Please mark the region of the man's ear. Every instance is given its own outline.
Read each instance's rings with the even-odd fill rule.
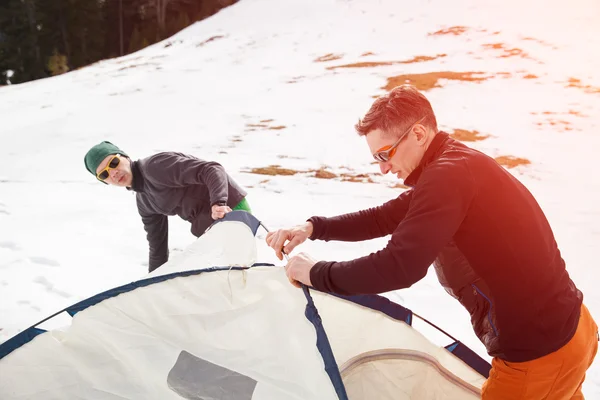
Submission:
[[[414,133],[416,137],[418,142],[423,144],[426,143],[427,139],[427,132],[426,128],[422,125],[418,124],[412,129],[414,129]]]

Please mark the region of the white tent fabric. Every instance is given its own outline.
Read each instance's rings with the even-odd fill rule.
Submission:
[[[282,267],[249,267],[256,263],[256,240],[250,228],[242,222],[225,221],[215,225],[180,256],[149,275],[150,283],[105,299],[76,313],[70,326],[41,334],[0,359],[0,399],[196,399],[277,400],[286,399],[321,400],[345,398],[356,399],[477,399],[484,378],[448,351],[435,345],[406,323],[391,318],[381,313],[325,293],[310,291],[340,370],[325,372],[325,360],[334,361],[316,347],[318,332],[305,315],[307,300],[304,292],[290,285]],[[336,390],[332,382],[340,371],[344,386]],[[185,275],[180,274],[201,269],[206,271]],[[225,268],[211,271],[212,266]]]

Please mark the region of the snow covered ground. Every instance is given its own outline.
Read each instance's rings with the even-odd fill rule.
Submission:
[[[595,318],[600,321],[600,300],[596,253],[600,239],[600,179],[596,177],[600,132],[600,4],[595,0],[558,1],[474,0],[411,2],[403,0],[243,0],[165,41],[125,57],[105,61],[54,78],[0,88],[0,342],[56,311],[98,292],[145,276],[147,269],[147,244],[132,192],[99,184],[85,169],[82,157],[93,144],[109,139],[136,159],[164,150],[180,151],[220,162],[250,192],[248,198],[256,215],[271,229],[297,224],[314,214],[331,216],[383,203],[403,191],[395,177],[380,175],[363,140],[354,133],[353,124],[366,112],[376,96],[407,79],[419,86],[431,101],[442,129],[470,140],[466,143],[504,162],[518,164],[510,169],[534,194],[548,216],[569,271]],[[391,297],[433,321],[489,359],[471,329],[467,312],[442,290],[431,270],[425,279],[409,289],[396,292]],[[386,238],[357,244],[310,242],[298,248],[319,259],[348,260],[384,247]],[[187,223],[171,217],[170,248],[174,256],[194,240]],[[583,392],[590,398],[600,398],[600,361],[591,368]],[[276,260],[261,241],[261,261]],[[265,175],[256,172],[282,172],[280,168],[296,171],[295,175]]]

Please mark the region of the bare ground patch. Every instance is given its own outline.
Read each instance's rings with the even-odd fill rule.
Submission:
[[[288,83],[296,83],[301,80],[305,78],[304,76],[295,76],[297,77],[293,77],[287,81],[285,82]]]
[[[584,90],[587,93],[600,93],[600,87],[596,87],[589,85],[584,84],[580,79],[570,77],[568,81],[567,87],[570,88],[576,88]]]
[[[329,53],[328,54],[318,57],[313,61],[316,62],[324,62],[336,60],[341,59],[343,56],[343,54],[339,54]]]
[[[487,139],[490,135],[485,135],[475,130],[472,131],[468,130],[458,129],[454,129],[453,133],[450,136],[455,139],[460,141],[467,142],[474,142],[483,140]]]
[[[387,84],[381,88],[390,92],[394,87],[408,83],[414,85],[418,90],[425,91],[438,87],[442,87],[439,83],[440,80],[454,80],[472,82],[479,82],[487,80],[489,77],[483,75],[483,72],[463,72],[442,71],[438,72],[432,72],[420,74],[410,74],[394,76],[387,79]]]
[[[326,68],[328,70],[332,70],[344,68],[370,68],[382,66],[388,66],[393,65],[398,63],[400,62],[395,62],[384,61],[380,62],[361,62],[349,64],[335,66],[331,66]]]
[[[359,173],[348,172],[344,173],[340,173],[341,181],[348,182],[370,183],[374,183],[375,181],[371,178],[376,175],[378,174],[372,173]]]
[[[374,183],[373,176],[378,175],[375,173],[357,173],[346,167],[347,172],[335,173],[329,170],[329,167],[325,166],[316,169],[298,170],[284,168],[279,165],[272,165],[265,167],[252,168],[241,172],[273,176],[279,175],[284,176],[290,176],[298,174],[301,174],[307,177],[322,179],[334,179],[345,182]]]
[[[434,56],[416,56],[409,60],[395,61],[366,62],[362,62],[340,65],[327,67],[326,70],[333,70],[343,68],[370,68],[382,66],[387,66],[401,64],[407,64],[425,62],[434,60],[440,58],[446,57],[448,54],[438,54]]]
[[[337,177],[338,175],[332,172],[327,170],[327,167],[322,167],[318,169],[301,170],[297,170],[286,168],[284,168],[279,165],[269,165],[271,166],[263,167],[253,168],[244,172],[263,175],[267,175],[274,176],[279,175],[286,176],[290,176],[298,174],[309,174],[310,176],[322,179],[332,179]]]
[[[142,56],[136,56],[138,57],[127,58],[129,59],[124,59],[117,61],[115,61],[115,64],[120,64],[129,62],[141,59],[144,57]]]
[[[287,176],[291,176],[301,172],[296,170],[284,168],[278,165],[269,165],[271,166],[264,167],[252,168],[249,170],[242,172],[246,172],[256,174],[274,176],[280,175]]]
[[[522,74],[520,76],[521,78],[531,80],[540,78],[537,75],[529,73],[526,71],[517,71],[518,74]],[[507,72],[499,72],[495,73],[495,76],[506,79],[513,78],[515,75],[513,73]]]
[[[324,168],[320,168],[320,169],[312,171],[310,172],[314,172],[314,176],[317,178],[324,179],[332,179],[337,177],[338,176],[334,173],[330,171],[328,171]]]
[[[452,27],[441,29],[435,32],[427,34],[430,36],[434,36],[451,35],[457,36],[461,35],[465,33],[470,29],[464,26],[452,26]]]
[[[152,62],[147,62],[145,63],[133,64],[119,68],[117,71],[123,71],[123,70],[135,68],[145,66],[159,66],[159,64]]]
[[[536,125],[541,127],[546,126],[550,126],[562,132],[570,131],[574,130],[573,129],[570,122],[568,121],[551,118],[548,118],[543,121],[540,121],[536,122]]]
[[[544,46],[553,48],[554,50],[558,49],[558,47],[542,40],[536,38],[530,37],[523,37],[522,40],[527,41],[532,41]]]
[[[576,110],[571,109],[566,112],[557,112],[549,111],[535,112],[531,112],[532,115],[539,116],[541,119],[536,122],[536,125],[541,127],[546,126],[552,127],[556,130],[563,132],[575,130],[572,126],[572,122],[565,119],[573,116],[581,118],[586,118],[588,116]]]
[[[121,92],[114,92],[109,94],[109,96],[114,96],[125,95],[134,93],[139,92],[141,92],[141,89],[137,88],[132,90]]]
[[[411,59],[404,61],[399,62],[402,64],[406,64],[417,63],[435,60],[440,58],[447,57],[447,54],[443,53],[441,53],[434,56],[416,56]]]
[[[575,110],[570,110],[569,109],[568,114],[580,117],[586,117],[588,116],[584,114],[579,111]]]
[[[371,52],[366,52],[362,54],[361,53],[360,57],[365,57],[375,55],[375,53]]]
[[[490,43],[488,44],[484,44],[481,46],[488,50],[496,50],[500,51],[498,58],[519,57],[523,58],[532,59],[526,52],[521,49],[514,47],[510,47],[503,43]]]
[[[259,130],[281,130],[286,128],[286,126],[285,125],[273,124],[271,123],[276,122],[272,119],[263,119],[256,123],[246,123],[246,127],[245,131],[249,132]]]
[[[274,124],[275,120],[270,118],[266,118],[260,119],[246,115],[241,115],[245,119],[249,119],[258,120],[258,122],[246,122],[244,132],[252,132],[260,130],[281,130],[287,127],[283,125]],[[230,137],[230,144],[224,148],[228,149],[235,148],[236,144],[242,142],[245,136],[246,135],[234,135]],[[219,152],[219,154],[228,154],[225,152]],[[277,133],[276,135],[278,136],[281,134]]]
[[[210,42],[220,39],[225,38],[225,35],[215,35],[197,44],[196,47],[200,47],[205,45]]]
[[[531,164],[531,162],[525,158],[521,158],[512,156],[500,156],[495,158],[495,159],[497,163],[508,168],[514,168],[521,165],[527,165]]]
[[[389,183],[391,182],[378,182],[377,177],[381,177],[381,173],[359,173],[348,167],[339,167],[343,172],[336,173],[330,170],[331,167],[325,166],[314,169],[296,170],[282,167],[279,165],[271,165],[266,167],[252,168],[241,172],[271,176],[279,175],[284,176],[300,175],[306,178],[310,178],[334,180],[341,182],[345,182],[381,184],[385,185],[391,188],[404,189],[408,189],[409,187],[399,182]],[[270,182],[269,178],[259,182],[259,184],[264,184]]]
[[[181,40],[173,40],[175,41],[171,40],[173,41],[169,41],[162,47],[167,48],[173,45],[174,44],[180,44],[184,42]]]

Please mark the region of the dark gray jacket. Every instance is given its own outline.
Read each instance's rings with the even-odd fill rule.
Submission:
[[[219,163],[199,159],[193,156],[175,152],[162,152],[132,163],[133,180],[131,190],[136,192],[137,207],[143,222],[149,244],[149,272],[153,271],[168,260],[168,216],[177,215],[192,224],[191,231],[197,238],[212,224],[211,207],[215,204],[226,204],[233,208],[247,195],[246,191],[233,180]]]

